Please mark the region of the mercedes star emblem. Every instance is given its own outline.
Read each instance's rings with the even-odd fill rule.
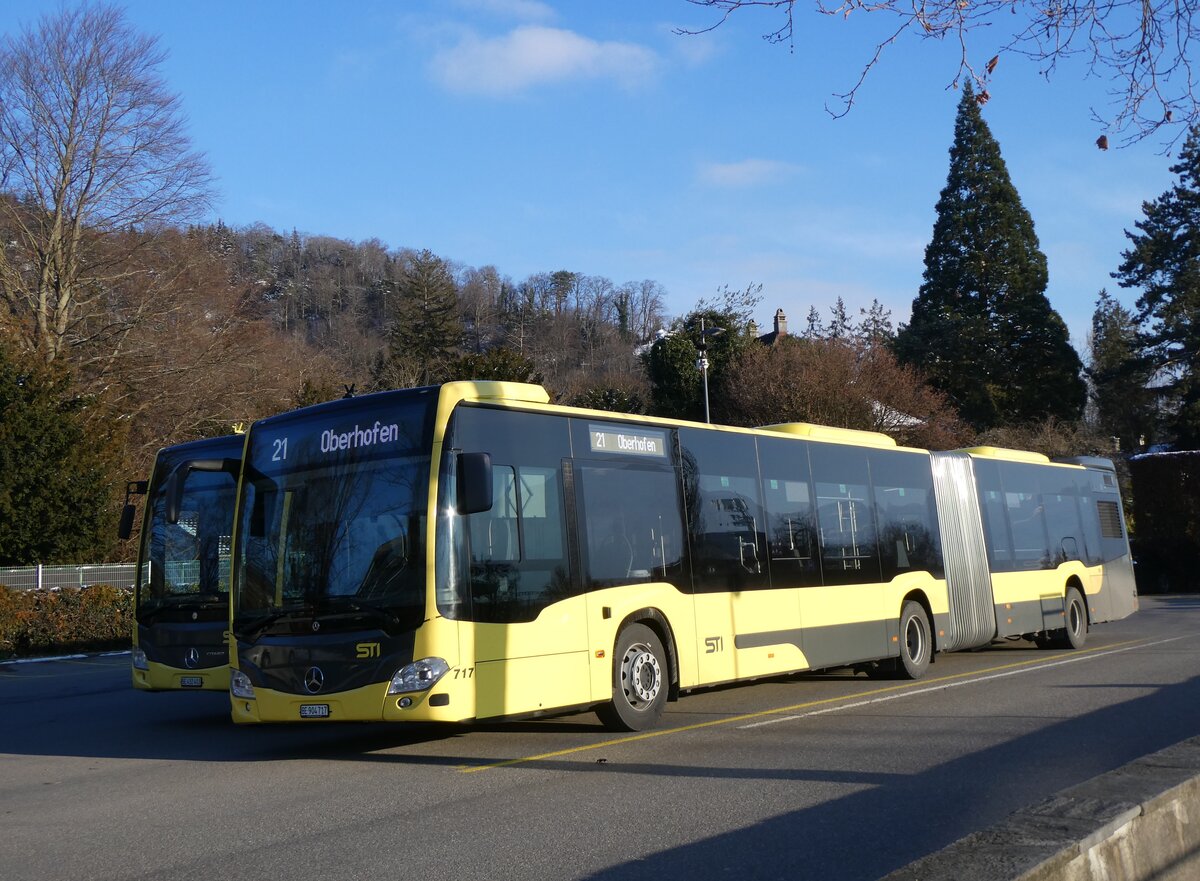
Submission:
[[[190,669],[194,669],[199,664],[199,651],[194,647],[188,649],[184,661],[186,666]]]
[[[324,675],[322,670],[318,667],[309,667],[305,673],[304,680],[304,685],[307,691],[312,694],[316,694],[322,689],[324,682]]]

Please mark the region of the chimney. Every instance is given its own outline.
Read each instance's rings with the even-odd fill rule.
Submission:
[[[778,308],[774,317],[774,329],[777,336],[782,337],[787,335],[787,321],[786,316],[782,308]]]

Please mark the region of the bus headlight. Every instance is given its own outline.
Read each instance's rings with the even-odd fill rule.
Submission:
[[[408,692],[428,690],[440,680],[450,669],[446,661],[441,658],[433,657],[415,661],[401,668],[393,677],[389,686],[388,694],[398,694]]]
[[[230,681],[230,691],[233,697],[245,699],[255,699],[255,694],[253,686],[248,676],[239,670],[231,670]]]
[[[138,670],[145,671],[149,671],[148,660],[144,651],[134,646],[131,653],[133,667]]]

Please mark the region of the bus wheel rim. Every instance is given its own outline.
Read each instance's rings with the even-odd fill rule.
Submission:
[[[657,658],[647,645],[638,644],[630,647],[623,660],[623,678],[625,685],[625,692],[632,706],[638,707],[652,703],[659,693],[661,686],[661,669]]]
[[[915,662],[920,661],[924,654],[925,636],[921,625],[915,615],[908,619],[905,630],[905,644],[909,659]]]

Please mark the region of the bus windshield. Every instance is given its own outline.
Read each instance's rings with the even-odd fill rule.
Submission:
[[[306,419],[304,414],[264,422],[252,429],[239,512],[233,629],[244,639],[277,632],[291,632],[294,627],[348,629],[372,626],[391,632],[418,627],[424,618],[426,514],[430,465],[426,426],[428,409],[425,400],[410,401],[388,395],[362,399]]]
[[[175,460],[163,459],[158,465],[148,500],[150,511],[149,528],[142,535],[141,569],[138,581],[137,604],[138,619],[144,622],[170,609],[191,610],[198,606],[221,610],[227,606],[230,580],[230,541],[236,494],[236,477],[224,472],[190,472],[184,483],[178,521],[171,525],[166,518],[166,479],[175,464]]]

